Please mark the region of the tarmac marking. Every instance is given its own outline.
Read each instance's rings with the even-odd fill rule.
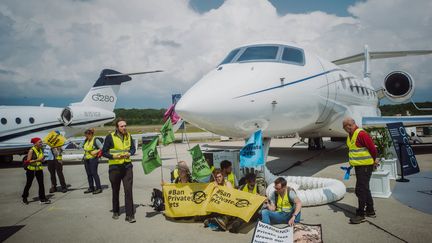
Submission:
[[[400,240],[400,241],[408,243],[408,241],[401,238],[385,229],[378,225],[372,222],[367,219],[365,221],[386,233]],[[332,205],[340,209],[353,215],[354,217],[355,213],[351,212],[351,211],[337,205],[333,203],[329,203]]]

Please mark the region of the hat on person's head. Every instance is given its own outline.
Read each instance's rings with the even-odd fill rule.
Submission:
[[[178,169],[180,169],[184,170],[189,171],[189,167],[188,167],[186,162],[184,161],[179,161],[177,165]]]
[[[35,138],[31,138],[31,142],[32,144],[36,144],[37,142],[41,141],[41,138],[37,137],[33,137]]]
[[[87,134],[91,134],[89,133],[94,134],[95,130],[94,128],[90,128],[88,129],[83,133]]]

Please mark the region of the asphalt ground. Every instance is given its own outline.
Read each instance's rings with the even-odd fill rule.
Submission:
[[[131,224],[124,221],[124,207],[119,220],[113,220],[111,211],[111,191],[108,175],[108,165],[103,161],[99,166],[99,173],[104,190],[103,193],[95,195],[82,194],[88,187],[84,166],[78,161],[65,161],[64,174],[70,190],[66,193],[56,192],[48,195],[53,203],[48,205],[40,205],[37,199],[38,182],[34,181],[30,191],[30,205],[21,204],[21,196],[25,181],[25,173],[18,162],[8,165],[1,165],[0,172],[0,241],[11,242],[174,242],[251,242],[254,224],[250,224],[238,234],[211,231],[200,222],[168,220],[163,214],[156,212],[149,206],[152,188],[160,188],[161,173],[165,181],[169,181],[169,173],[174,167],[178,159],[187,161],[191,166],[191,158],[187,151],[188,144],[172,144],[160,150],[164,165],[149,175],[144,175],[139,159],[141,155],[139,150],[135,157],[134,168],[134,202],[136,209],[136,223]],[[392,196],[388,199],[374,198],[377,217],[359,225],[349,224],[349,218],[353,216],[357,202],[354,192],[355,174],[349,180],[344,182],[347,187],[347,192],[342,200],[326,205],[302,208],[302,222],[312,224],[322,224],[324,242],[432,242],[432,215],[412,208],[400,202]],[[347,150],[342,144],[326,142],[326,149],[322,151],[309,151],[302,145],[291,148],[296,139],[273,139],[271,145],[267,166],[274,173],[285,175],[328,177],[342,180],[343,172],[339,167],[346,164]],[[432,163],[431,147],[414,148],[422,172],[432,171]],[[232,141],[230,142],[210,142],[210,146],[227,149],[232,148],[241,148],[243,141]],[[49,189],[50,183],[48,170],[44,168],[45,191]],[[121,189],[120,205],[124,206],[123,193]],[[392,190],[399,182],[391,181]],[[196,144],[189,144],[190,148]]]

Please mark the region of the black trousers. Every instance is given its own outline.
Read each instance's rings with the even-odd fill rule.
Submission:
[[[365,210],[368,212],[374,212],[373,201],[371,194],[369,184],[373,169],[373,165],[368,165],[366,166],[355,166],[356,180],[356,182],[355,193],[358,199],[358,203],[359,207],[358,206],[357,214],[362,215],[364,215]]]
[[[112,191],[112,204],[113,208],[112,209],[113,213],[119,213],[119,197],[120,185],[122,181],[123,183],[124,190],[125,196],[125,202],[126,216],[134,216],[134,209],[132,189],[133,183],[133,168],[132,163],[128,163],[121,165],[109,165],[109,178],[111,183]]]
[[[50,171],[51,187],[55,188],[57,185],[56,176],[56,172],[59,178],[60,184],[62,188],[66,188],[67,187],[63,173],[63,164],[59,162],[59,161],[55,159],[56,160],[49,160],[47,161],[48,167],[49,173]]]
[[[32,184],[34,177],[36,177],[38,183],[39,189],[39,200],[44,200],[46,199],[44,187],[43,174],[43,170],[34,171],[30,170],[26,170],[26,179],[27,179],[26,183],[22,196],[23,198],[27,198],[29,195],[29,190]]]
[[[84,159],[84,164],[87,175],[89,187],[90,190],[94,190],[95,189],[94,184],[96,184],[96,189],[102,189],[101,186],[100,179],[98,173],[98,169],[99,159],[97,158],[93,158],[89,159]]]

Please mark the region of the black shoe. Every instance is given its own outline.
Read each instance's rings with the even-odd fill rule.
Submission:
[[[23,198],[22,201],[24,204],[28,205],[29,203],[27,199],[28,198]]]
[[[355,224],[359,224],[363,222],[365,222],[365,220],[366,220],[364,216],[363,216],[358,215],[350,219],[350,223]]]
[[[96,189],[96,190],[91,193],[93,194],[97,194],[102,193],[102,189]]]
[[[135,216],[126,216],[125,221],[129,222],[130,223],[135,223],[136,221],[134,217]]]
[[[42,199],[41,201],[40,199],[40,204],[51,204],[51,201],[48,199]]]
[[[86,194],[94,192],[94,190],[92,189],[86,189],[88,190],[84,191],[84,194]]]
[[[62,189],[62,193],[66,193],[68,191],[66,187],[63,187]]]
[[[56,189],[57,188],[53,186],[53,187],[50,188],[49,193],[53,193],[57,191]]]
[[[113,213],[113,214],[112,218],[116,220],[119,219],[119,213]]]
[[[369,211],[371,212],[366,211],[365,216],[372,218],[376,218],[376,214],[375,211]]]

